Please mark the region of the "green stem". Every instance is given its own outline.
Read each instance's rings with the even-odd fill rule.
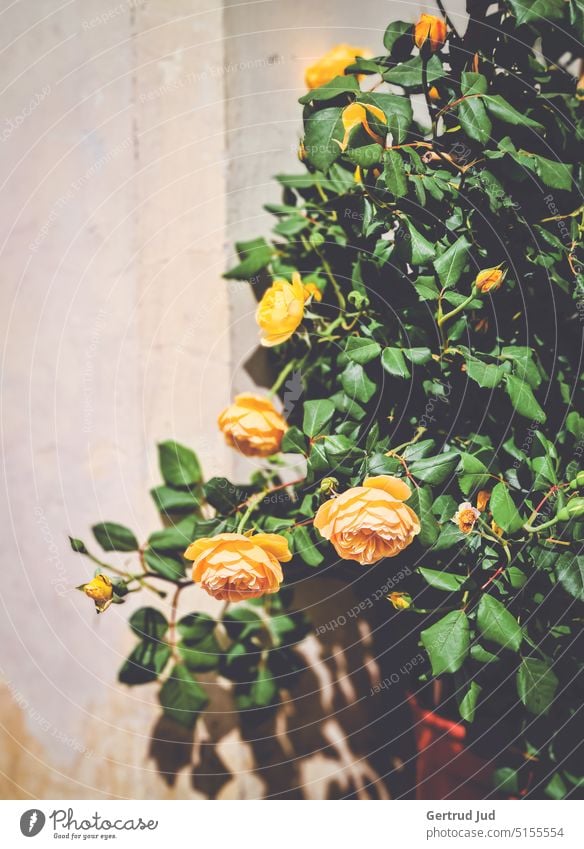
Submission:
[[[255,509],[261,500],[265,497],[266,493],[263,491],[258,493],[256,497],[252,498],[245,512],[242,516],[238,524],[236,533],[242,534],[246,524],[246,523],[254,509]]]
[[[437,136],[437,125],[434,105],[430,97],[429,92],[427,66],[429,57],[423,55],[422,60],[422,85],[425,97],[427,107],[431,123],[432,138],[435,140]]]
[[[449,312],[445,314],[438,316],[437,321],[440,328],[446,321],[447,321],[460,313],[463,309],[469,305],[476,296],[477,292],[473,286],[473,289],[468,297],[455,308]]]
[[[530,533],[537,533],[554,525],[557,523],[558,519],[559,518],[555,517],[554,518],[536,527],[532,526],[529,522],[523,525],[523,529]]]
[[[335,292],[341,311],[345,311],[346,303],[345,298],[341,290],[341,288],[332,271],[332,269],[327,259],[319,252],[319,255],[327,276],[331,283]]]
[[[296,364],[295,360],[290,360],[283,368],[268,393],[268,397],[273,397],[278,391],[284,382],[286,378],[292,370]]]

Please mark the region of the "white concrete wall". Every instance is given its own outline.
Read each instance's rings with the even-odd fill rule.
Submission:
[[[294,167],[304,67],[336,42],[346,40],[378,49],[387,20],[416,16],[420,3],[263,0],[248,3],[213,0],[6,0],[0,6],[0,202],[2,373],[0,418],[3,444],[1,625],[2,657],[0,795],[5,797],[206,796],[213,790],[192,783],[187,761],[174,787],[162,782],[148,753],[150,727],[156,716],[154,687],[130,693],[116,685],[116,670],[132,642],[126,624],[129,604],[98,618],[73,587],[88,577],[88,564],[68,549],[68,532],[89,539],[88,527],[95,521],[113,519],[129,524],[143,539],[158,519],[146,491],[157,481],[155,440],[173,437],[198,447],[206,472],[230,474],[235,460],[216,432],[215,415],[237,389],[249,384],[241,368],[256,346],[251,293],[220,280],[235,239],[267,232],[268,220],[260,205],[279,194],[269,177],[277,171]],[[252,773],[259,765],[240,742],[235,727],[202,730],[223,740],[218,751],[234,778],[224,795],[261,795],[267,788]],[[319,774],[319,763],[310,762],[301,774]],[[351,775],[350,758],[343,749],[343,769]]]

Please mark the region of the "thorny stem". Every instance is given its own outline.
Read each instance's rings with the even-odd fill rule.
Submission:
[[[290,360],[283,368],[268,393],[268,397],[273,397],[278,391],[284,382],[286,378],[293,368],[295,364],[295,360]]]
[[[129,582],[135,580],[144,588],[152,592],[161,598],[164,598],[166,594],[152,586],[143,579],[151,574],[146,572],[144,575],[131,575],[116,568],[100,560],[94,555],[88,552],[86,556],[99,566],[106,569]],[[155,574],[154,573],[153,577],[161,577]]]
[[[449,312],[440,316],[438,316],[437,321],[440,328],[444,323],[460,313],[464,308],[468,306],[477,295],[478,293],[474,286],[469,296],[455,308]]]
[[[428,59],[425,55],[422,58],[422,83],[427,107],[431,123],[432,138],[435,142],[437,135],[437,125],[435,109],[429,94],[428,77],[427,69]]]

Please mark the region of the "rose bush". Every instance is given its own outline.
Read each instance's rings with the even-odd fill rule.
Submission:
[[[119,674],[126,685],[161,680],[160,701],[166,714],[191,728],[207,700],[196,673],[213,670],[233,681],[236,705],[242,710],[276,705],[297,664],[292,648],[311,627],[289,592],[296,576],[336,570],[340,560],[355,561],[379,577],[379,586],[406,565],[407,585],[384,600],[387,617],[407,617],[427,656],[418,681],[442,680],[443,706],[465,724],[470,742],[484,740],[496,787],[508,795],[560,798],[582,794],[581,745],[584,497],[584,417],[578,412],[583,309],[581,160],[582,102],[578,80],[584,12],[579,1],[468,0],[469,20],[456,28],[440,10],[415,22],[393,21],[384,33],[384,51],[373,59],[344,45],[311,69],[303,104],[302,174],[279,174],[283,202],[269,207],[277,219],[274,241],[259,239],[237,245],[239,262],[225,277],[258,281],[258,340],[268,346],[277,377],[268,399],[286,391],[287,381],[303,389],[284,420],[271,401],[240,395],[220,417],[220,426],[235,450],[267,458],[247,486],[219,478],[204,481],[195,453],[171,441],[158,446],[163,484],[151,492],[166,524],[141,545],[129,529],[111,522],[95,526],[94,533],[104,551],[136,552],[139,571],[114,570],[76,538],[72,548],[96,561],[98,577],[82,587],[101,609],[142,588],[161,594],[164,581],[180,592],[191,583],[185,558],[194,560],[193,579],[214,596],[236,603],[215,620],[194,612],[177,620],[146,606],[129,620],[139,642]],[[302,467],[302,478],[289,485],[284,462]],[[229,644],[216,642],[217,627],[226,628]],[[504,730],[505,744],[490,745],[494,732]],[[101,584],[106,569],[112,586]]]

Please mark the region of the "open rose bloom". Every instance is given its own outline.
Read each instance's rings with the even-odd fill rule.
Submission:
[[[402,480],[391,476],[383,475],[366,479],[361,486],[352,488],[320,506],[313,523],[323,537],[331,541],[338,555],[343,559],[354,560],[363,565],[372,564],[385,557],[393,557],[406,548],[420,531],[420,522],[413,510],[404,503],[411,495],[410,487]]]
[[[218,423],[227,443],[246,456],[267,457],[279,451],[284,433],[288,428],[287,423],[277,411],[270,400],[251,393],[243,393],[236,396],[234,402],[221,413],[218,418]]]
[[[199,583],[208,594],[219,600],[235,602],[256,598],[277,592],[283,579],[281,563],[290,561],[292,556],[285,538],[278,534],[260,533],[249,536],[237,533],[223,533],[211,538],[202,538],[192,543],[185,552],[185,558],[193,561],[192,578],[195,583]]]

